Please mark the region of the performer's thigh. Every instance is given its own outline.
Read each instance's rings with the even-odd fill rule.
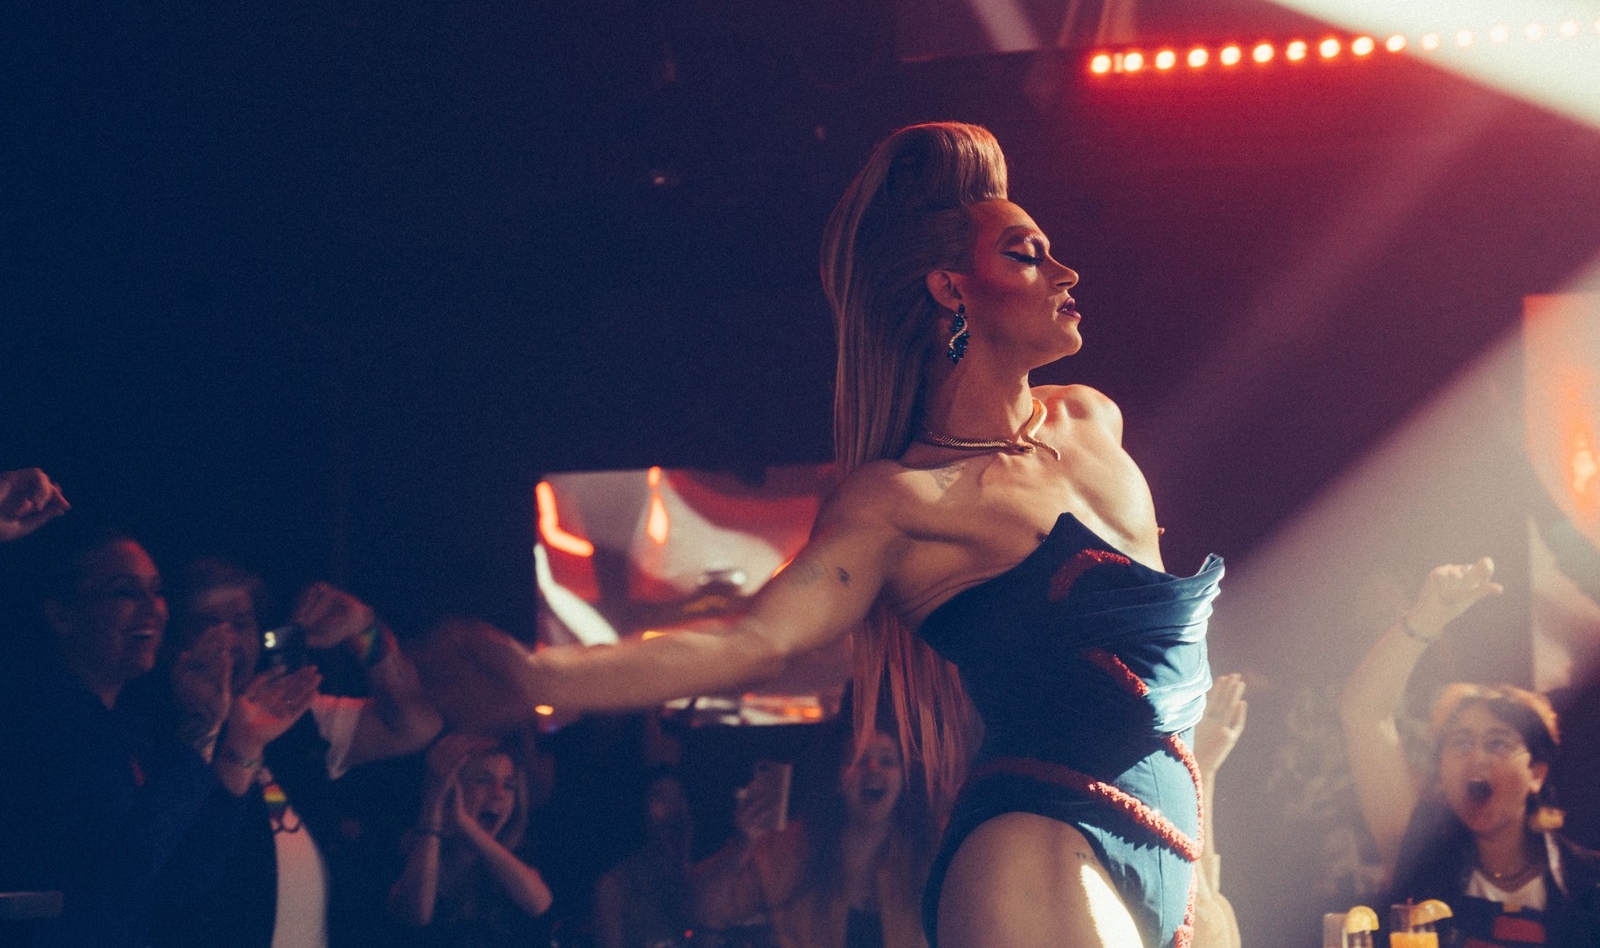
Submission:
[[[939,898],[938,948],[1143,948],[1133,920],[1088,840],[1074,826],[1034,814],[1012,812],[985,821],[962,842],[952,860]]]

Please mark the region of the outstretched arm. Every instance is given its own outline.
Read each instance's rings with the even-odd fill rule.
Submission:
[[[644,640],[594,648],[558,647],[529,652],[509,636],[477,622],[455,622],[441,628],[418,665],[430,693],[455,726],[503,726],[530,719],[536,706],[547,705],[566,710],[612,710],[652,706],[678,697],[725,692],[778,676],[792,658],[831,643],[849,632],[868,614],[904,538],[885,518],[830,502],[806,547],[754,597],[748,611],[736,618],[698,623]]]
[[[1486,556],[1469,565],[1444,565],[1432,569],[1416,602],[1379,638],[1362,660],[1340,696],[1339,714],[1360,808],[1375,840],[1380,858],[1392,867],[1416,800],[1416,790],[1409,778],[1395,721],[1402,704],[1404,690],[1412,672],[1425,650],[1443,634],[1444,628],[1481,599],[1504,591],[1500,584],[1493,582],[1494,563]]]
[[[378,619],[371,607],[352,594],[325,583],[316,583],[301,594],[293,618],[307,630],[308,644],[316,648],[331,648],[345,642],[361,661],[366,674],[370,700],[362,710],[344,762],[346,767],[412,753],[426,746],[439,734],[443,722],[423,693],[417,671],[385,623]]]

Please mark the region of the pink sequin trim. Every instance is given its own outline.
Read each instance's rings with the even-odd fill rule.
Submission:
[[[1087,660],[1101,669],[1121,684],[1124,690],[1140,697],[1149,695],[1149,685],[1137,675],[1115,654],[1101,648],[1090,648],[1082,653]]]
[[[1127,557],[1108,551],[1093,549],[1086,549],[1077,553],[1052,574],[1047,596],[1050,601],[1059,601],[1067,597],[1076,581],[1087,571],[1097,566],[1109,564],[1128,566],[1132,563]]]

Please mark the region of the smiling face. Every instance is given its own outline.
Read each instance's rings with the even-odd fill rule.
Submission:
[[[968,207],[973,226],[973,246],[968,272],[948,274],[971,323],[974,343],[1015,349],[1019,357],[1036,366],[1075,353],[1081,348],[1080,317],[1069,291],[1078,281],[1078,274],[1051,257],[1048,240],[1026,211],[1007,200],[989,200]]]
[[[1524,740],[1516,728],[1496,716],[1483,703],[1465,703],[1441,733],[1439,744],[1439,785],[1447,805],[1475,835],[1486,836],[1521,828],[1526,820],[1528,798],[1538,793],[1548,775],[1548,764],[1534,761]]]
[[[68,666],[110,705],[124,684],[153,669],[168,617],[160,573],[146,551],[134,540],[117,539],[93,548],[80,558],[77,581],[69,597],[45,603],[46,616],[57,636]]]
[[[462,806],[466,814],[492,835],[497,835],[509,822],[515,813],[517,805],[517,782],[515,766],[509,755],[501,753],[489,753],[474,756],[463,765],[459,773]]]
[[[881,731],[874,731],[857,757],[842,768],[840,776],[840,792],[851,820],[872,822],[888,820],[899,802],[904,786],[904,774],[898,741]]]

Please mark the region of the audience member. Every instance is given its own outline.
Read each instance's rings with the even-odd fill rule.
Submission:
[[[5,670],[8,680],[0,689],[0,715],[7,723],[0,741],[0,800],[0,888],[62,891],[64,898],[61,916],[39,923],[29,935],[34,944],[108,948],[144,945],[154,879],[161,870],[190,879],[206,871],[225,843],[217,838],[197,839],[192,862],[174,856],[179,843],[203,805],[238,812],[232,795],[243,792],[243,762],[283,732],[305,707],[315,686],[315,670],[293,673],[277,670],[243,680],[213,762],[174,740],[163,740],[147,721],[118,704],[128,683],[153,669],[168,619],[160,573],[142,545],[122,532],[79,521],[72,530],[52,531],[46,544],[30,551],[35,583],[31,597],[47,627],[52,646],[41,660]],[[185,704],[196,700],[191,681],[180,681],[176,700]]]
[[[175,597],[178,654],[171,680],[192,679],[210,700],[188,703],[189,712],[170,723],[197,752],[205,755],[221,733],[216,760],[231,763],[245,779],[246,807],[225,862],[204,886],[175,881],[162,887],[151,939],[158,948],[217,944],[218,931],[228,931],[228,945],[291,948],[337,944],[339,931],[329,923],[339,892],[340,861],[332,850],[344,840],[339,827],[344,815],[331,784],[355,765],[420,751],[439,732],[440,720],[420,694],[414,667],[371,608],[347,592],[319,582],[305,591],[292,611],[291,624],[263,632],[261,619],[269,614],[261,579],[238,567],[215,559],[200,559],[183,570]],[[293,727],[262,751],[234,754],[228,742],[239,692],[260,667],[297,666],[339,647],[350,649],[365,671],[369,697],[336,696],[312,689]],[[227,816],[209,811],[184,842],[185,848],[208,846]],[[316,674],[308,663],[299,674]]]
[[[0,472],[0,542],[12,541],[27,535],[70,509],[61,489],[38,467]]]
[[[417,824],[406,840],[406,866],[390,893],[390,909],[405,922],[420,929],[419,943],[457,948],[494,948],[548,944],[551,939],[540,920],[553,903],[551,893],[540,873],[518,855],[528,822],[529,792],[526,772],[505,744],[481,735],[453,731],[440,738],[428,752],[426,784]]]
[[[693,926],[689,875],[692,862],[693,822],[683,784],[672,771],[660,771],[648,782],[643,807],[645,842],[597,881],[592,901],[594,934],[598,948],[660,948],[680,944]]]
[[[1392,868],[1394,900],[1440,899],[1452,908],[1457,936],[1478,947],[1547,944],[1555,947],[1600,945],[1600,854],[1577,846],[1559,834],[1562,814],[1552,804],[1549,781],[1560,741],[1555,714],[1543,696],[1513,686],[1458,683],[1447,686],[1434,704],[1429,728],[1431,773],[1415,781],[1405,763],[1397,722],[1407,681],[1420,658],[1454,620],[1483,598],[1500,593],[1491,560],[1484,558],[1470,565],[1443,565],[1432,570],[1416,602],[1368,651],[1341,696],[1340,715],[1361,806],[1379,851]]]
[[[912,792],[891,720],[880,720],[857,744],[842,723],[827,734],[832,763],[801,817],[778,828],[782,794],[779,782],[756,780],[741,796],[735,812],[740,834],[694,870],[699,921],[711,928],[745,924],[764,916],[769,920],[777,943],[785,948],[837,948],[875,945],[890,948],[920,948],[925,945],[920,916],[922,888],[937,843],[938,827],[922,805],[923,795]]]

